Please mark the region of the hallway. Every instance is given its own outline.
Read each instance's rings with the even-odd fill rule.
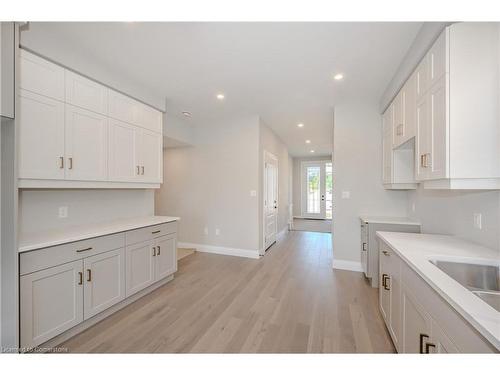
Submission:
[[[310,232],[292,231],[275,244],[262,259],[257,260],[197,252],[181,260],[174,280],[78,335],[61,345],[71,352],[127,353],[144,352],[173,353],[177,352],[246,353],[276,353],[395,352],[378,310],[377,290],[370,287],[361,273],[332,270],[331,234]]]

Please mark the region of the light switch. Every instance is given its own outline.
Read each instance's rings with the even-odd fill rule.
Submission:
[[[204,230],[204,234],[207,235],[208,235],[209,231],[208,232],[208,227],[205,227]]]
[[[66,206],[60,206],[58,210],[58,217],[61,218],[67,218],[68,216],[68,207]]]
[[[350,197],[350,191],[342,191],[342,199],[349,199]]]
[[[220,234],[220,229],[218,228],[216,228],[215,233],[218,237]]]
[[[257,194],[256,190],[251,190],[250,193],[251,198],[252,197],[256,197],[257,195]]]

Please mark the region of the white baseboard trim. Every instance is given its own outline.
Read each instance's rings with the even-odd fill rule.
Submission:
[[[281,237],[285,235],[289,230],[288,226],[285,226],[277,235],[277,237],[281,238]]]
[[[345,260],[333,259],[333,269],[345,270],[359,272],[363,272],[361,263],[360,262],[350,261]]]
[[[259,250],[253,250],[233,248],[218,246],[209,245],[184,242],[178,242],[178,247],[185,248],[195,248],[196,251],[224,255],[236,256],[255,259],[259,259]]]

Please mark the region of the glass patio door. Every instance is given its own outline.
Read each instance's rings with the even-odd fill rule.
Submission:
[[[316,219],[331,219],[332,215],[332,163],[328,161],[316,161],[312,162],[302,162],[302,217]]]

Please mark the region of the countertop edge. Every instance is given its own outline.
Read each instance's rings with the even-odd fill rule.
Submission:
[[[388,224],[407,225],[411,225],[422,226],[421,222],[412,220],[408,218],[389,218],[377,217],[379,218],[369,216],[367,215],[360,215],[359,217],[361,221],[370,224],[370,223],[375,224]]]
[[[377,232],[376,236],[385,242],[392,250],[396,252],[407,265],[413,270],[440,296],[472,326],[494,347],[498,350],[500,350],[500,340],[495,337],[491,332],[480,323],[459,304],[455,302],[452,298],[429,278],[398,249],[390,241],[390,240],[384,237],[384,232]]]
[[[85,233],[67,236],[69,237],[49,241],[49,240],[37,243],[20,246],[18,248],[18,252],[19,254],[30,251],[37,250],[69,243],[85,240],[133,230],[147,227],[176,221],[180,221],[180,217],[165,217],[162,219],[161,216],[151,217],[151,223],[137,223],[123,224],[120,228],[120,224],[116,224],[116,228],[111,228],[112,224],[110,222],[110,228],[100,230],[90,233]],[[144,217],[139,219],[145,219]],[[157,218],[157,220],[153,219]]]

